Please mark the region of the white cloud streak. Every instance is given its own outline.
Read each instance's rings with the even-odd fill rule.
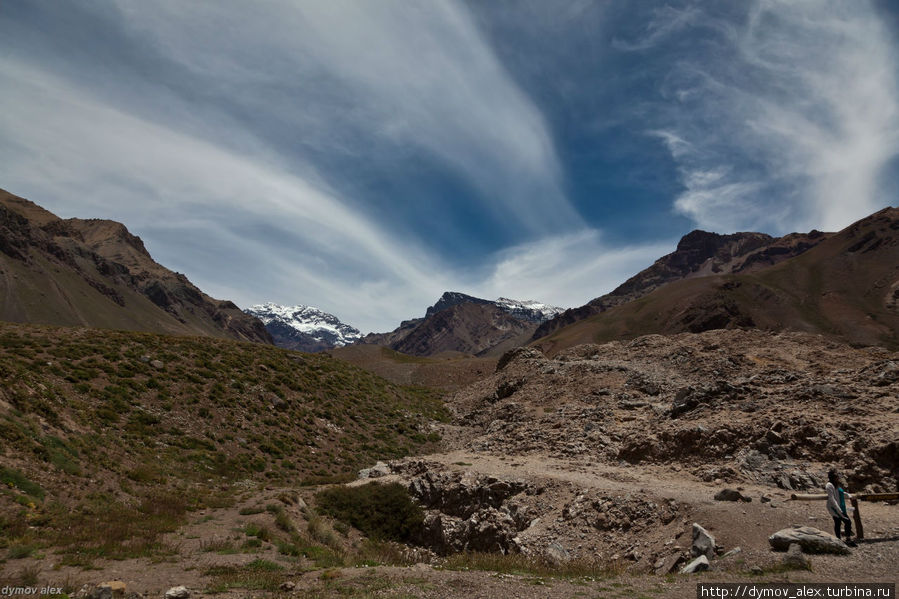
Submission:
[[[0,128],[11,151],[2,152],[5,185],[14,191],[27,190],[29,196],[66,216],[101,216],[121,220],[135,231],[182,231],[182,235],[167,235],[172,247],[150,247],[156,257],[170,267],[188,272],[199,281],[210,281],[205,290],[215,294],[218,280],[237,287],[232,263],[245,263],[245,290],[233,299],[247,303],[256,294],[253,268],[265,270],[281,296],[305,297],[348,315],[371,298],[352,292],[384,280],[403,290],[414,289],[419,300],[432,297],[440,287],[431,274],[440,262],[412,242],[399,242],[342,205],[327,189],[315,188],[302,179],[253,160],[105,106],[52,77],[39,75],[8,62],[0,62],[0,85],[9,91],[0,98]],[[282,232],[280,239],[235,234],[240,225],[274,223]],[[223,253],[213,261],[206,246]],[[331,264],[340,265],[341,272],[328,272]]]
[[[330,0],[326,2],[266,2],[264,10],[248,9],[246,2],[186,3],[171,0],[151,3],[119,3],[135,31],[152,39],[161,52],[201,76],[213,72],[219,85],[233,85],[237,94],[247,94],[242,85],[274,86],[290,93],[285,105],[276,106],[279,118],[288,118],[304,143],[341,147],[341,151],[364,154],[371,149],[355,147],[370,134],[403,147],[415,147],[459,172],[485,199],[487,213],[539,233],[582,224],[561,190],[561,171],[549,133],[541,115],[500,64],[465,10],[449,0],[430,0],[426,2]],[[254,110],[272,112],[272,98],[266,96],[263,103],[248,98]]]
[[[591,228],[574,233],[545,238],[535,242],[510,248],[498,255],[491,273],[476,289],[483,297],[509,296],[524,299],[534,299],[564,307],[579,306],[613,289],[632,275],[649,266],[659,257],[673,251],[677,241],[626,245],[606,243],[599,232]]]
[[[698,15],[692,7],[684,18],[708,31],[717,31],[715,42],[697,49],[694,55],[680,59],[670,75],[665,91],[670,105],[664,113],[668,125],[650,133],[662,140],[679,166],[685,191],[675,201],[675,208],[705,227],[720,231],[749,227],[774,232],[820,228],[834,231],[890,203],[893,198],[879,185],[882,169],[899,151],[899,95],[895,41],[871,5],[862,1],[759,0],[753,3],[745,24]],[[663,43],[662,35],[649,41]]]
[[[652,16],[647,23],[640,37],[633,41],[628,41],[621,38],[613,38],[612,45],[616,49],[626,51],[640,51],[650,49],[671,36],[693,25],[702,19],[703,14],[701,10],[693,5],[680,9],[667,5],[652,9]]]
[[[196,95],[184,100],[171,80],[156,88],[152,77],[141,82],[139,101],[128,95],[129,82],[109,79],[101,64],[80,64],[100,85],[88,87],[76,76],[23,56],[0,57],[0,171],[2,186],[64,215],[118,219],[144,238],[157,261],[186,274],[205,291],[246,305],[262,301],[315,304],[366,330],[389,330],[403,319],[423,312],[443,291],[473,284],[471,275],[455,270],[427,246],[427,236],[398,238],[382,220],[394,219],[394,214],[366,215],[354,208],[359,199],[342,197],[301,149],[366,156],[365,143],[408,149],[448,166],[484,197],[483,212],[524,236],[537,236],[584,225],[562,193],[562,176],[551,138],[540,114],[503,69],[463,8],[453,2],[271,2],[251,7],[242,2],[187,3],[162,0],[151,3],[117,2],[126,36],[147,45],[191,76]],[[296,138],[298,152],[285,156],[256,128],[203,101],[218,92],[247,114]]]

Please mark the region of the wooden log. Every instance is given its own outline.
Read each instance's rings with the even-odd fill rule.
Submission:
[[[866,501],[884,501],[899,500],[899,492],[892,492],[890,493],[866,493],[855,495],[854,496],[861,500]]]
[[[795,493],[790,496],[791,500],[826,500],[828,495],[824,494],[797,494]]]
[[[857,539],[864,539],[864,531],[860,515],[858,500],[854,495],[850,501],[853,508],[854,508],[853,517],[855,523],[856,529],[856,535]]]

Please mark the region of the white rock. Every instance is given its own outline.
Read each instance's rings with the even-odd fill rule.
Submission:
[[[703,556],[710,558],[715,555],[716,542],[714,537],[705,529],[697,523],[693,523],[692,534],[692,540],[691,555],[695,557],[699,556]]]
[[[189,599],[191,594],[189,590],[184,586],[177,586],[169,589],[165,594],[165,599]]]
[[[681,574],[691,574],[707,570],[711,567],[708,559],[705,555],[701,555],[692,561],[681,570]]]
[[[373,466],[359,471],[358,475],[358,479],[378,478],[389,475],[391,472],[390,468],[386,463],[379,461]]]
[[[850,550],[842,541],[830,534],[813,527],[803,526],[780,530],[769,537],[769,543],[773,549],[780,551],[787,551],[791,543],[797,543],[805,553],[820,553],[849,554]]]

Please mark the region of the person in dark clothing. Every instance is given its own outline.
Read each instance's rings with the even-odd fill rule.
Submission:
[[[825,487],[827,495],[827,507],[828,513],[833,517],[835,536],[841,539],[841,528],[843,528],[845,533],[845,542],[850,546],[856,546],[856,543],[851,540],[852,533],[851,520],[848,515],[846,504],[846,499],[852,497],[842,487],[840,484],[839,476],[835,470],[831,469],[828,473],[828,482]]]

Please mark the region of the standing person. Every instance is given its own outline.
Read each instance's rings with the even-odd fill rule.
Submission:
[[[839,476],[835,470],[831,469],[828,473],[828,482],[825,487],[827,498],[827,507],[828,513],[833,517],[835,534],[837,538],[841,538],[841,523],[844,530],[846,544],[852,547],[857,546],[855,542],[851,540],[852,533],[851,522],[846,507],[845,501],[848,494],[844,490],[840,485]]]

